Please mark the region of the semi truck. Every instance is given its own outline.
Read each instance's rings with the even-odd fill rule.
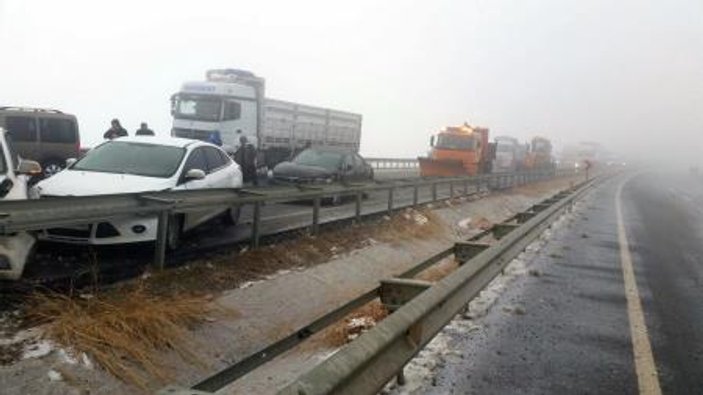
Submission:
[[[489,129],[480,127],[473,127],[465,122],[463,125],[447,127],[431,137],[430,144],[431,148],[428,157],[419,157],[420,172],[422,177],[472,175],[490,172],[494,149],[493,145],[489,143]]]
[[[499,173],[514,172],[523,168],[527,150],[526,146],[520,143],[516,138],[509,136],[499,136],[495,138],[495,155],[493,160],[492,171],[494,173]]]
[[[242,135],[258,149],[257,166],[271,168],[276,164],[287,159],[307,147],[327,147],[358,152],[360,144],[362,115],[354,113],[269,98],[265,97],[265,80],[249,71],[234,69],[216,69],[207,71],[205,81],[187,82],[171,98],[171,112],[173,119],[172,136],[219,142],[227,152],[233,153],[239,148]]]
[[[535,136],[527,146],[528,150],[525,158],[524,165],[525,168],[530,170],[539,169],[547,169],[555,167],[552,155],[552,145],[550,140],[544,137],[539,136]]]

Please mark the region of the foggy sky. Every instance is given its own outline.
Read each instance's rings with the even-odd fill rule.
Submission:
[[[413,157],[426,152],[430,135],[443,126],[465,122],[490,127],[492,135],[513,135],[524,139],[539,133],[561,144],[578,140],[600,141],[612,149],[656,157],[676,151],[678,157],[697,158],[703,147],[703,7],[701,0],[679,1],[506,1],[340,1],[320,0],[277,1],[69,1],[0,0],[0,104],[52,107],[78,115],[84,146],[98,143],[111,118],[118,117],[131,134],[145,120],[161,135],[170,133],[169,98],[183,81],[202,79],[207,68],[230,67],[249,69],[266,78],[269,97],[363,113],[362,153],[371,156]]]

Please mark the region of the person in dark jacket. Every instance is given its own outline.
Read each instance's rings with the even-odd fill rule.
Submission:
[[[146,122],[142,122],[140,125],[140,128],[136,131],[135,135],[140,136],[153,136],[155,135],[154,131],[149,128]]]
[[[103,138],[111,140],[120,137],[128,136],[127,130],[122,127],[118,119],[113,119],[111,122],[111,127],[104,133]]]
[[[251,182],[255,185],[258,185],[256,170],[256,161],[257,151],[255,147],[249,142],[245,136],[240,136],[240,146],[234,154],[234,159],[241,167],[243,175],[243,182]]]

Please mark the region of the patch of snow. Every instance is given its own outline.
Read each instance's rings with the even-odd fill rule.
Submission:
[[[69,352],[64,349],[58,349],[57,353],[60,360],[64,363],[71,365],[75,365],[79,362],[77,358],[76,358]]]
[[[48,371],[48,376],[51,382],[52,381],[62,381],[63,379],[63,377],[61,373],[53,369],[52,369]]]
[[[464,229],[469,229],[472,221],[472,219],[470,216],[459,221],[457,224],[458,227]]]
[[[86,353],[81,353],[81,362],[87,369],[92,370],[94,366],[91,360]]]
[[[54,346],[52,342],[45,340],[41,340],[41,341],[28,345],[23,351],[22,359],[39,358],[46,356],[54,350]]]

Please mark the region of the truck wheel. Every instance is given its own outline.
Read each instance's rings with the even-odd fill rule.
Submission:
[[[224,221],[227,225],[233,226],[237,224],[239,220],[240,214],[240,206],[234,206],[236,207],[231,207],[225,212]]]

